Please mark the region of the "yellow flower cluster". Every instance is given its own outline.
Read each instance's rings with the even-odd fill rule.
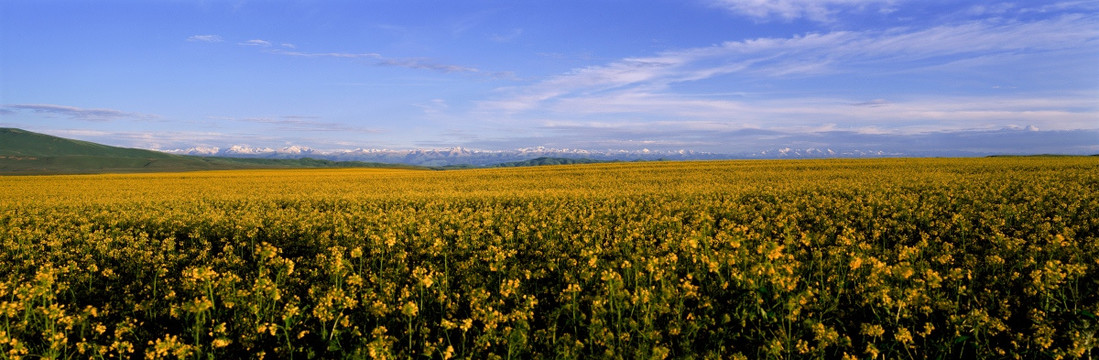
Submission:
[[[155,174],[2,177],[0,183],[0,358],[549,358],[1088,358],[1099,354],[1099,157],[1029,157],[1025,158],[663,162],[448,171],[370,169],[229,171]]]

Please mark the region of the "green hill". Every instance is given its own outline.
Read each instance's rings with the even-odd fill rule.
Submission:
[[[213,157],[182,156],[146,150],[116,147],[36,133],[15,128],[0,128],[0,175],[116,173],[123,172],[155,172],[267,168],[359,167],[395,167],[410,168],[410,166],[362,162],[343,162],[313,159],[248,159]]]
[[[497,164],[493,167],[521,167],[532,166],[555,165],[589,164],[594,163],[602,163],[607,161],[596,160],[584,158],[570,158],[548,157],[541,157],[523,161],[509,162]]]
[[[115,147],[88,142],[63,138],[12,128],[0,128],[0,156],[15,157],[63,157],[72,156],[118,158],[133,158],[166,159],[174,157],[173,155],[153,151]]]

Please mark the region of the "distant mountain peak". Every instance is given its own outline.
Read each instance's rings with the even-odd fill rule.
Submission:
[[[384,164],[310,159],[305,156],[315,151],[306,147],[292,146],[276,150],[267,148],[257,150],[253,148],[237,147],[222,149],[215,147],[197,147],[175,152],[191,154],[214,155],[236,150],[248,154],[262,154],[269,151],[280,151],[295,159],[247,159],[239,158],[184,156],[157,151],[116,147],[36,133],[15,128],[0,128],[0,174],[72,174],[126,172],[182,171],[197,170],[273,168],[332,167],[391,167],[408,168],[412,167]]]
[[[599,151],[566,148],[560,149],[541,146],[521,148],[510,150],[485,150],[471,149],[459,146],[445,148],[400,150],[365,148],[358,148],[346,150],[330,150],[324,151],[302,146],[290,146],[281,148],[253,147],[242,145],[235,145],[227,148],[207,147],[195,147],[187,149],[164,150],[169,153],[184,155],[213,156],[276,159],[290,159],[305,156],[322,159],[341,161],[359,161],[406,164],[424,166],[441,166],[462,165],[487,166],[508,163],[520,163],[538,158],[557,159],[590,159],[596,161],[629,160],[688,160],[728,158],[728,156],[687,150],[661,151],[647,149],[637,150],[611,150]]]

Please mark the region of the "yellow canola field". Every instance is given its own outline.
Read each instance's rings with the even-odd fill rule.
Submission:
[[[1029,157],[1021,158],[649,162],[448,171],[373,169],[227,171],[150,174],[0,177],[0,358],[795,358],[1084,358],[1099,355],[1099,157]]]

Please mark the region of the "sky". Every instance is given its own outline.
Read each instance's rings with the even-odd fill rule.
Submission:
[[[164,150],[241,145],[257,147],[305,146],[316,149],[439,149],[457,147],[486,150],[544,147],[553,149],[691,151],[733,154],[781,148],[883,149],[905,153],[938,150],[980,153],[1099,153],[1099,0],[1029,1],[856,0],[663,0],[247,1],[103,1],[7,0],[0,2],[0,125],[119,146]]]

